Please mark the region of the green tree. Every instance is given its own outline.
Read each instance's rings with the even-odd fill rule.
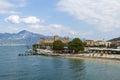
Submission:
[[[61,40],[57,40],[53,42],[53,50],[63,50],[64,48],[64,44]]]
[[[85,50],[84,49],[84,44],[79,38],[75,38],[70,42],[68,44],[68,49],[70,50],[74,50],[76,52]]]

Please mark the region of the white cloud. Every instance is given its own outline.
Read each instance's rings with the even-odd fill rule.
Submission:
[[[49,26],[55,29],[58,29],[64,27],[62,25],[54,24],[50,24]]]
[[[40,22],[40,19],[35,16],[28,16],[30,17],[23,18],[22,21],[23,23],[28,24],[36,24]]]
[[[17,30],[16,31],[20,30],[18,31],[23,30],[28,30],[32,32],[39,33],[45,35],[53,36],[54,35],[59,35],[65,37],[63,36],[74,37],[83,37],[87,35],[91,35],[93,33],[89,31],[85,32],[86,31],[79,31],[63,25],[57,24],[47,24],[49,25],[39,24],[39,22],[40,24],[42,20],[38,18],[35,16],[30,16],[23,18],[19,17],[21,16],[15,15],[10,15],[12,16],[8,16],[5,20],[7,22],[15,23],[16,24],[17,23],[22,24],[20,23],[25,23],[25,25],[21,27],[11,27],[12,28],[9,30],[13,31]],[[9,27],[7,27],[7,28],[11,28]]]
[[[30,25],[34,24],[38,24],[40,21],[40,19],[35,16],[30,16],[23,18],[22,18],[18,15],[11,15],[6,18],[5,19],[6,22],[16,23],[14,24],[19,23],[32,24]],[[41,19],[41,21],[42,21],[42,20]]]
[[[98,29],[105,32],[110,31],[117,30],[115,29],[120,29],[120,14],[119,16],[120,12],[120,0],[60,0],[58,4],[58,9],[62,11],[66,12],[78,19],[81,20],[85,21],[86,23],[91,24],[95,26],[97,26]]]
[[[0,14],[16,14],[21,13],[16,11],[13,9],[20,7],[24,7],[26,4],[26,0],[18,0],[20,1],[14,0],[0,0]]]
[[[12,11],[6,10],[0,10],[0,14],[19,14],[20,12],[13,11],[11,10]]]
[[[78,31],[63,25],[57,24],[41,25],[39,24],[40,25],[36,24],[38,25],[30,25],[26,28],[30,30],[28,31],[36,32],[42,34],[52,36],[50,35],[54,36],[52,35],[58,35],[64,37],[64,36],[73,37],[84,37],[88,35],[92,35],[92,32],[86,31],[88,32],[82,31]]]
[[[24,27],[19,27],[7,26],[0,26],[0,33],[14,33],[19,32],[19,31],[24,29]]]
[[[13,4],[8,2],[5,0],[0,0],[0,9],[4,9],[13,7],[14,5]]]
[[[20,23],[20,17],[17,15],[12,15],[6,18],[5,19],[6,22],[16,23]]]

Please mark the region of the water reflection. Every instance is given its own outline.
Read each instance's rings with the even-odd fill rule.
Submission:
[[[54,74],[54,75],[58,75],[54,77],[58,80],[85,80],[85,70],[84,61],[82,60],[73,60],[67,59],[53,58],[52,61],[53,68],[51,69],[55,69],[51,71],[55,71]]]
[[[69,60],[69,67],[71,72],[69,73],[73,73],[72,76],[74,79],[75,80],[85,80],[85,68],[84,61],[82,60]]]

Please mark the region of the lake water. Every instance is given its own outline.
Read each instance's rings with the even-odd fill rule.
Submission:
[[[24,52],[26,49],[27,48],[23,46],[19,47],[13,47],[3,46],[5,47],[0,47],[0,80],[120,80],[120,65],[119,63],[109,62],[103,62],[83,60],[79,60],[67,59],[51,57],[35,56],[18,56],[19,53],[24,53]]]

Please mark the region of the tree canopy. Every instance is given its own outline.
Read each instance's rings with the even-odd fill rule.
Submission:
[[[74,50],[76,52],[85,50],[84,49],[84,43],[78,38],[74,38],[73,40],[69,42],[68,46],[69,50]]]
[[[64,44],[61,40],[57,40],[53,42],[53,50],[63,50],[64,48]]]

